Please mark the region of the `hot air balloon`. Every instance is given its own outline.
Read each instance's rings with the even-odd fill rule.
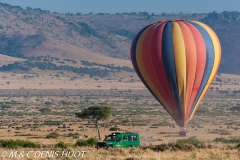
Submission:
[[[131,60],[135,71],[145,86],[166,110],[180,127],[184,127],[193,116],[200,103],[207,91],[217,72],[220,63],[221,55],[221,48],[219,40],[216,34],[210,27],[203,23],[198,21],[178,20],[166,20],[151,24],[139,31],[132,42],[130,54],[131,54]]]

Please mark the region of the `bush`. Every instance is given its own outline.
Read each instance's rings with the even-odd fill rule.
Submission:
[[[15,140],[9,139],[11,140],[0,140],[0,147],[5,148],[22,148],[20,147],[27,148],[40,148],[40,144],[36,144],[36,143],[30,141],[20,140]]]
[[[234,147],[237,149],[240,150],[240,143]]]
[[[194,137],[191,137],[187,139],[177,140],[176,142],[172,143],[156,145],[148,146],[142,148],[145,149],[150,149],[154,151],[160,151],[162,152],[166,150],[171,150],[175,151],[179,150],[186,151],[191,151],[197,148],[203,148],[204,146],[204,142],[203,142],[199,140]]]
[[[216,138],[212,141],[216,142],[227,143],[240,143],[240,137],[232,137],[229,139],[227,139],[223,137],[219,138]]]
[[[97,144],[98,140],[95,138],[90,138],[86,140],[78,140],[75,144],[75,146],[92,146]]]
[[[112,127],[108,130],[111,131],[120,131],[122,130],[118,127]]]
[[[1,109],[6,109],[11,108],[11,106],[7,104],[1,104]]]
[[[51,113],[52,110],[49,108],[42,108],[37,111],[39,111],[43,114],[47,114]],[[47,103],[46,101],[45,105]]]
[[[49,134],[45,137],[48,139],[54,139],[58,138],[59,134],[55,132],[53,132]]]
[[[98,139],[94,138],[90,138],[86,140],[90,147],[91,146],[96,145],[98,141]]]
[[[61,141],[55,145],[55,147],[64,149],[68,148],[68,144],[65,143]]]
[[[149,149],[152,149],[154,151],[161,151],[162,152],[169,149],[169,148],[168,144],[162,144],[154,146],[153,146]]]
[[[77,133],[70,133],[66,136],[68,137],[79,136],[81,134]]]
[[[88,146],[88,145],[87,141],[83,140],[78,140],[75,144],[75,146]]]
[[[204,146],[204,142],[203,142],[199,140],[195,137],[191,137],[187,139],[177,140],[176,144],[180,145],[187,144],[192,145],[197,148],[202,148]]]
[[[227,143],[228,141],[226,138],[222,137],[218,138],[216,138],[212,141],[217,142]]]
[[[48,120],[46,121],[44,121],[43,125],[59,125],[64,124],[60,121],[56,121]]]
[[[187,143],[171,143],[167,145],[172,148],[170,149],[174,151],[180,150],[185,151],[191,151],[195,149],[194,145]]]

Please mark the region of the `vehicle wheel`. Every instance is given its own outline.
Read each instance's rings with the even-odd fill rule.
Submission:
[[[132,145],[128,146],[129,149],[130,147],[130,149],[134,147],[130,146]]]

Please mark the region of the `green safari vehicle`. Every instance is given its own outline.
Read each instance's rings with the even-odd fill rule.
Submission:
[[[99,142],[96,144],[96,148],[107,148],[105,149],[112,148],[122,148],[139,147],[140,145],[140,138],[138,133],[129,132],[121,133],[119,132],[115,132],[111,134],[107,136],[106,136],[103,142]]]

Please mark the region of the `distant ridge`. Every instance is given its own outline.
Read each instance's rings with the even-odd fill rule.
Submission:
[[[0,3],[0,53],[6,55],[13,57],[17,57],[26,59],[33,56],[45,56],[56,57],[62,59],[66,58],[80,61],[87,60],[87,61],[105,64],[113,64],[117,66],[123,66],[132,67],[129,55],[131,43],[133,38],[140,29],[149,24],[166,19],[176,19],[199,20],[209,25],[217,34],[220,40],[222,47],[222,60],[220,66],[219,73],[237,74],[240,75],[239,64],[240,58],[239,54],[240,48],[239,42],[240,36],[240,12],[226,12],[218,13],[214,12],[203,14],[191,13],[193,14],[167,14],[163,13],[159,15],[151,14],[144,12],[135,13],[135,12],[128,13],[108,14],[103,13],[93,14],[65,14],[53,13],[39,9],[33,9],[29,7],[26,9],[16,6]]]

